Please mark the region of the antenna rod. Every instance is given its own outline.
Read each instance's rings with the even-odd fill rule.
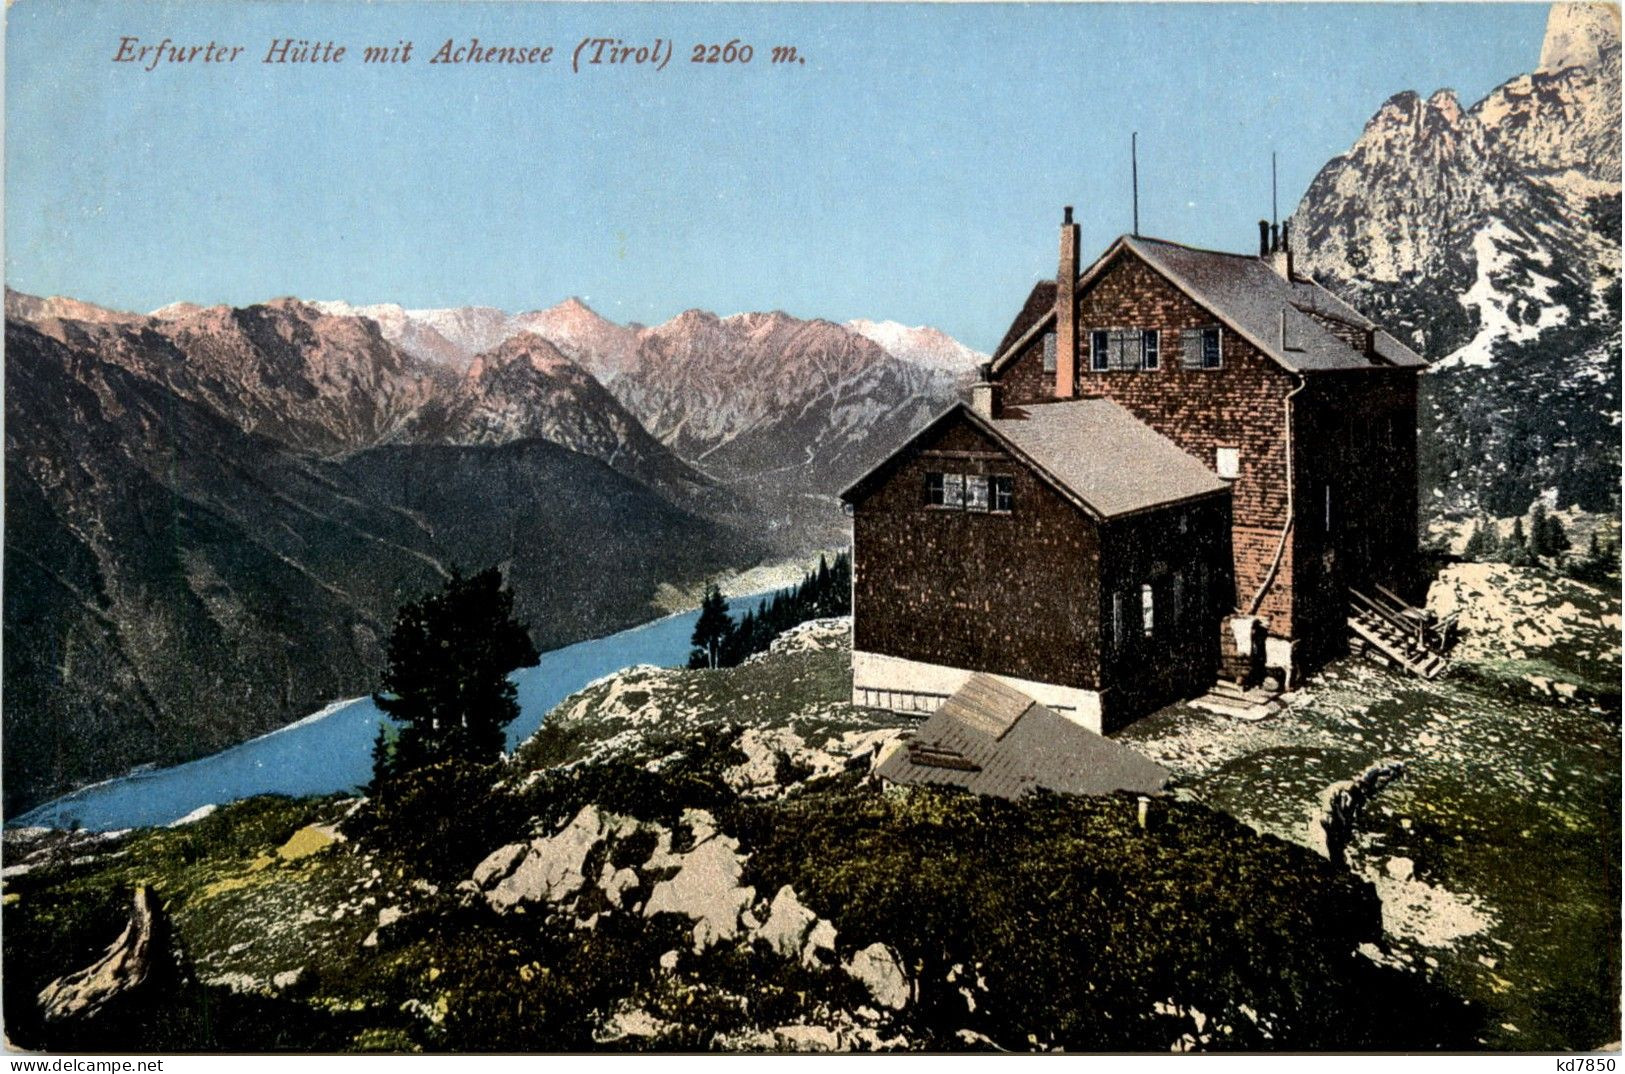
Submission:
[[[1131,136],[1131,171],[1133,211],[1133,235],[1138,238],[1140,233],[1139,222],[1138,199],[1137,158],[1137,132],[1133,132]]]
[[[1272,225],[1278,223],[1277,182],[1276,153],[1272,150],[1271,163],[1272,187],[1272,212],[1271,217]]]

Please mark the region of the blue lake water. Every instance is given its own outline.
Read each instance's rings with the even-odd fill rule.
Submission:
[[[297,723],[207,757],[168,768],[139,771],[84,788],[39,806],[7,823],[99,831],[168,824],[200,808],[265,793],[308,795],[352,790],[370,781],[371,750],[380,722],[387,719],[368,696],[335,703]],[[607,637],[581,642],[542,654],[539,665],[514,673],[521,713],[507,731],[509,749],[530,736],[561,700],[594,680],[635,664],[685,665],[698,610],[660,619]],[[766,593],[730,600],[730,610],[739,616]]]

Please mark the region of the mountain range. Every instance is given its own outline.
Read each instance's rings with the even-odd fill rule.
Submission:
[[[429,310],[283,298],[239,308],[176,303],[144,315],[6,291],[5,810],[134,765],[195,757],[373,686],[394,610],[456,569],[502,565],[540,646],[553,646],[648,619],[655,591],[845,540],[837,491],[955,397],[984,357],[937,331],[884,321],[801,319],[779,311],[719,315],[694,308],[656,326],[611,322],[577,299],[518,314],[481,306]],[[1593,4],[1554,6],[1539,65],[1464,108],[1451,91],[1397,94],[1378,109],[1353,147],[1323,167],[1290,220],[1300,265],[1418,347],[1433,363],[1422,381],[1422,500],[1429,515],[1521,514],[1535,498],[1618,512],[1620,407],[1620,86],[1618,9]]]
[[[1553,5],[1538,67],[1503,83],[1468,108],[1447,88],[1424,99],[1412,91],[1396,94],[1377,111],[1351,149],[1323,166],[1290,221],[1302,265],[1433,361],[1422,383],[1423,503],[1433,513],[1521,515],[1538,496],[1555,505],[1617,511],[1620,465],[1620,32],[1617,6],[1578,3]]]
[[[41,798],[142,762],[165,763],[213,751],[374,685],[395,608],[457,570],[501,565],[540,646],[560,645],[648,619],[656,590],[831,544],[843,523],[832,492],[954,393],[950,360],[899,359],[848,327],[775,313],[722,318],[695,310],[653,329],[612,324],[576,300],[518,317],[487,309],[415,311],[280,299],[240,308],[177,303],[145,315],[8,291],[5,616],[5,810],[11,814]]]

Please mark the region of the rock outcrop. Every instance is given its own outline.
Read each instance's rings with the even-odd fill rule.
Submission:
[[[876,942],[855,952],[843,966],[843,971],[864,985],[877,1003],[893,1010],[900,1010],[907,1006],[912,996],[908,978],[896,953],[886,945]]]

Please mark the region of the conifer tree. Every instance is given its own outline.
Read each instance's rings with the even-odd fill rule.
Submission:
[[[375,782],[448,759],[485,765],[501,756],[505,727],[519,714],[515,687],[507,676],[517,668],[536,665],[539,657],[525,625],[512,618],[513,596],[494,567],[467,578],[455,569],[441,590],[400,608],[389,642],[382,692],[373,695],[376,705],[399,724],[399,735],[391,750],[383,728],[374,746]]]
[[[691,643],[694,647],[690,659],[690,667],[716,668],[722,665],[720,659],[724,647],[734,630],[734,625],[728,614],[728,603],[715,585],[708,585],[701,606],[700,614],[691,637]]]

